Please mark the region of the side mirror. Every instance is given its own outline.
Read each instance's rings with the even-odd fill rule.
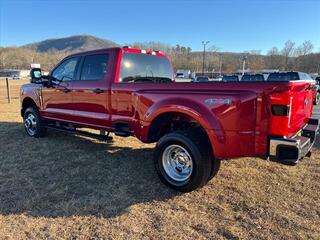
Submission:
[[[33,68],[32,70],[31,68],[30,75],[31,79],[31,83],[40,83],[42,80],[41,81],[42,77],[41,79],[42,74],[41,73],[41,69],[39,68]]]

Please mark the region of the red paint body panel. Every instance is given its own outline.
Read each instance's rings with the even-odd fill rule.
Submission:
[[[274,93],[270,96],[271,104],[286,105],[290,105],[290,113],[288,117],[276,116],[272,116],[271,121],[270,129],[269,131],[271,135],[278,135],[285,136],[289,137],[295,134],[303,125],[307,123],[312,114],[313,101],[314,89],[305,90],[310,87],[308,82],[289,82],[287,89],[277,93]]]
[[[240,82],[178,83],[123,83],[119,82],[121,60],[123,52],[141,53],[141,50],[126,48],[114,48],[77,54],[72,56],[86,56],[94,53],[109,54],[106,77],[97,81],[72,81],[67,87],[71,89],[71,93],[64,93],[61,87],[48,88],[33,84],[23,87],[21,98],[22,102],[26,96],[33,98],[37,105],[43,118],[49,120],[59,120],[97,129],[112,130],[112,123],[119,122],[125,122],[129,124],[131,133],[143,142],[147,142],[150,126],[155,119],[162,114],[173,112],[183,113],[199,123],[206,131],[212,144],[213,152],[217,158],[222,159],[246,156],[267,156],[268,136],[274,135],[290,137],[302,128],[312,114],[312,102],[313,90],[309,88],[310,82],[256,82],[252,83]],[[272,104],[285,105],[291,105],[291,111],[289,116],[272,116],[271,109]],[[168,58],[163,53],[159,52],[146,51],[146,54],[153,54],[162,58]],[[91,91],[96,88],[103,90],[102,94],[96,94]],[[36,93],[37,89],[42,89],[42,101]]]

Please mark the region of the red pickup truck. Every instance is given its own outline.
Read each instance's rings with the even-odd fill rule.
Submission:
[[[99,138],[105,140],[109,138],[107,133],[111,132],[122,137],[134,136],[145,143],[157,142],[154,153],[154,161],[157,172],[164,183],[179,191],[191,191],[206,184],[218,171],[221,159],[256,156],[286,163],[294,164],[309,153],[318,131],[318,119],[311,119],[314,90],[312,80],[241,82],[229,82],[179,83],[175,82],[173,68],[170,60],[163,52],[135,49],[125,47],[99,50],[74,54],[65,58],[46,76],[41,76],[41,69],[31,70],[32,82],[21,87],[21,112],[27,134],[33,137],[43,137],[48,128]],[[85,132],[80,128],[89,128],[100,130],[100,134]]]

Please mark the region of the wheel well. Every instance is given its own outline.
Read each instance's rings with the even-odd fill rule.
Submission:
[[[203,130],[206,136],[209,143],[210,143],[209,137],[203,127],[202,127],[200,123],[190,116],[186,114],[177,112],[168,112],[170,113],[165,113],[160,115],[153,120],[149,129],[148,134],[148,142],[156,142],[163,136],[168,133],[181,130],[187,130],[193,128],[198,128]]]
[[[25,111],[28,107],[32,106],[36,107],[37,110],[37,106],[36,103],[30,98],[28,97],[24,99],[22,103],[21,116],[23,116]]]

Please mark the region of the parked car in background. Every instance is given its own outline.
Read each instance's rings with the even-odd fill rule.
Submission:
[[[238,82],[239,80],[239,76],[237,75],[225,75],[222,77],[222,81],[225,82]]]
[[[178,82],[193,82],[195,77],[191,70],[187,69],[177,69],[175,76],[175,81]]]
[[[192,75],[192,71],[189,69],[177,69],[176,72],[176,77],[181,78],[187,78],[189,79],[193,77]]]
[[[194,82],[209,82],[210,80],[208,76],[197,76],[194,80]]]
[[[176,73],[176,78],[185,78],[185,77],[184,73]]]
[[[314,105],[318,105],[320,102],[320,77],[316,77],[315,80],[316,84],[315,82],[315,89],[314,102],[313,100],[314,104]]]
[[[318,119],[312,119],[313,81],[306,80],[296,81],[289,78],[287,81],[253,82],[239,81],[238,76],[229,76],[225,82],[195,83],[175,83],[171,60],[162,52],[123,47],[125,48],[111,48],[73,54],[64,59],[45,77],[41,75],[41,69],[33,69],[30,73],[33,82],[22,86],[20,91],[21,111],[26,133],[32,137],[44,137],[48,128],[69,133],[105,140],[110,139],[106,133],[112,132],[118,136],[124,137],[133,136],[145,143],[156,143],[153,159],[156,171],[163,182],[174,189],[185,192],[191,191],[204,185],[217,174],[222,159],[256,156],[294,165],[302,158],[309,154],[318,132]],[[84,131],[88,128],[98,130],[101,134],[94,134],[90,131]],[[40,148],[44,145],[34,141]],[[126,161],[125,155],[121,160]]]
[[[314,82],[313,87],[314,88],[313,103],[314,105],[318,105],[320,102],[320,88],[319,84],[320,76],[317,82],[317,79],[313,80],[311,76],[309,74],[302,72],[296,72],[292,71],[290,72],[281,72],[271,73],[267,79],[267,81],[289,81],[289,79],[292,79],[292,81],[309,81]]]
[[[267,79],[267,81],[292,81],[303,80],[310,81],[314,82],[314,81],[309,74],[303,72],[299,72],[291,71],[289,72],[280,72],[270,73]]]
[[[213,80],[217,81],[222,81],[223,77],[224,76],[219,76]]]
[[[245,74],[241,77],[241,81],[265,81],[264,76],[263,74]]]
[[[316,83],[320,85],[320,76],[318,77],[315,78]]]
[[[14,80],[20,80],[20,76],[18,75],[13,75],[12,78]]]

